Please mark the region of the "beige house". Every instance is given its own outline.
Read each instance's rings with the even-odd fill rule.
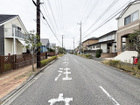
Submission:
[[[83,50],[88,50],[88,45],[90,45],[98,42],[98,38],[94,37],[90,38],[82,42]]]
[[[140,1],[135,1],[133,2],[132,2],[125,8],[121,14],[117,19],[118,20],[118,24],[117,39],[117,50],[118,54],[126,50],[127,50],[126,45],[127,39],[129,35],[129,34],[134,32],[134,30],[139,29],[140,29]]]
[[[26,51],[25,44],[26,46],[24,39],[28,37],[27,35],[27,31],[19,16],[17,15],[0,15],[0,50],[1,48],[0,53],[0,55],[8,55],[19,54],[26,53]]]

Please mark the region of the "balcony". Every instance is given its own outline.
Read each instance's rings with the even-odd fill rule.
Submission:
[[[18,38],[27,39],[29,38],[29,35],[28,34],[24,34],[21,32],[16,30],[15,32],[15,36]],[[12,33],[12,36],[14,36],[14,33]]]

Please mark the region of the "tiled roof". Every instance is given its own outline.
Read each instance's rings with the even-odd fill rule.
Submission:
[[[1,24],[19,15],[6,15],[0,14],[0,24]]]
[[[43,46],[44,44],[45,46],[49,43],[49,39],[45,38],[47,39],[40,39],[40,40]]]

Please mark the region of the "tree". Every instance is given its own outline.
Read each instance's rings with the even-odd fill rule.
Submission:
[[[139,62],[140,64],[140,30],[134,30],[134,32],[133,33],[129,35],[128,41],[129,43],[128,44],[128,48],[131,50],[139,52],[138,53],[138,60],[139,58],[138,63],[138,67],[140,70]]]
[[[62,54],[66,53],[66,49],[61,47],[57,46],[58,54]]]
[[[28,38],[26,40],[25,38],[26,47],[30,52],[32,56],[32,69],[34,73],[34,54],[37,54],[38,50],[37,52],[37,47],[41,47],[42,43],[37,43],[37,39],[39,39],[38,35],[36,34],[37,35],[30,33]],[[40,48],[39,52],[41,50]]]
[[[51,48],[49,48],[48,52],[55,52],[55,50]]]
[[[133,33],[129,35],[128,41],[129,43],[128,42],[128,47],[130,50],[137,51],[139,54],[140,57],[140,30],[134,30],[134,32]]]

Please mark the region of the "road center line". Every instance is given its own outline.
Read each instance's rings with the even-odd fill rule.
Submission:
[[[108,96],[108,97],[114,104],[115,105],[120,105],[108,92],[101,86],[98,87]]]
[[[78,63],[74,58],[72,59],[77,63]]]

